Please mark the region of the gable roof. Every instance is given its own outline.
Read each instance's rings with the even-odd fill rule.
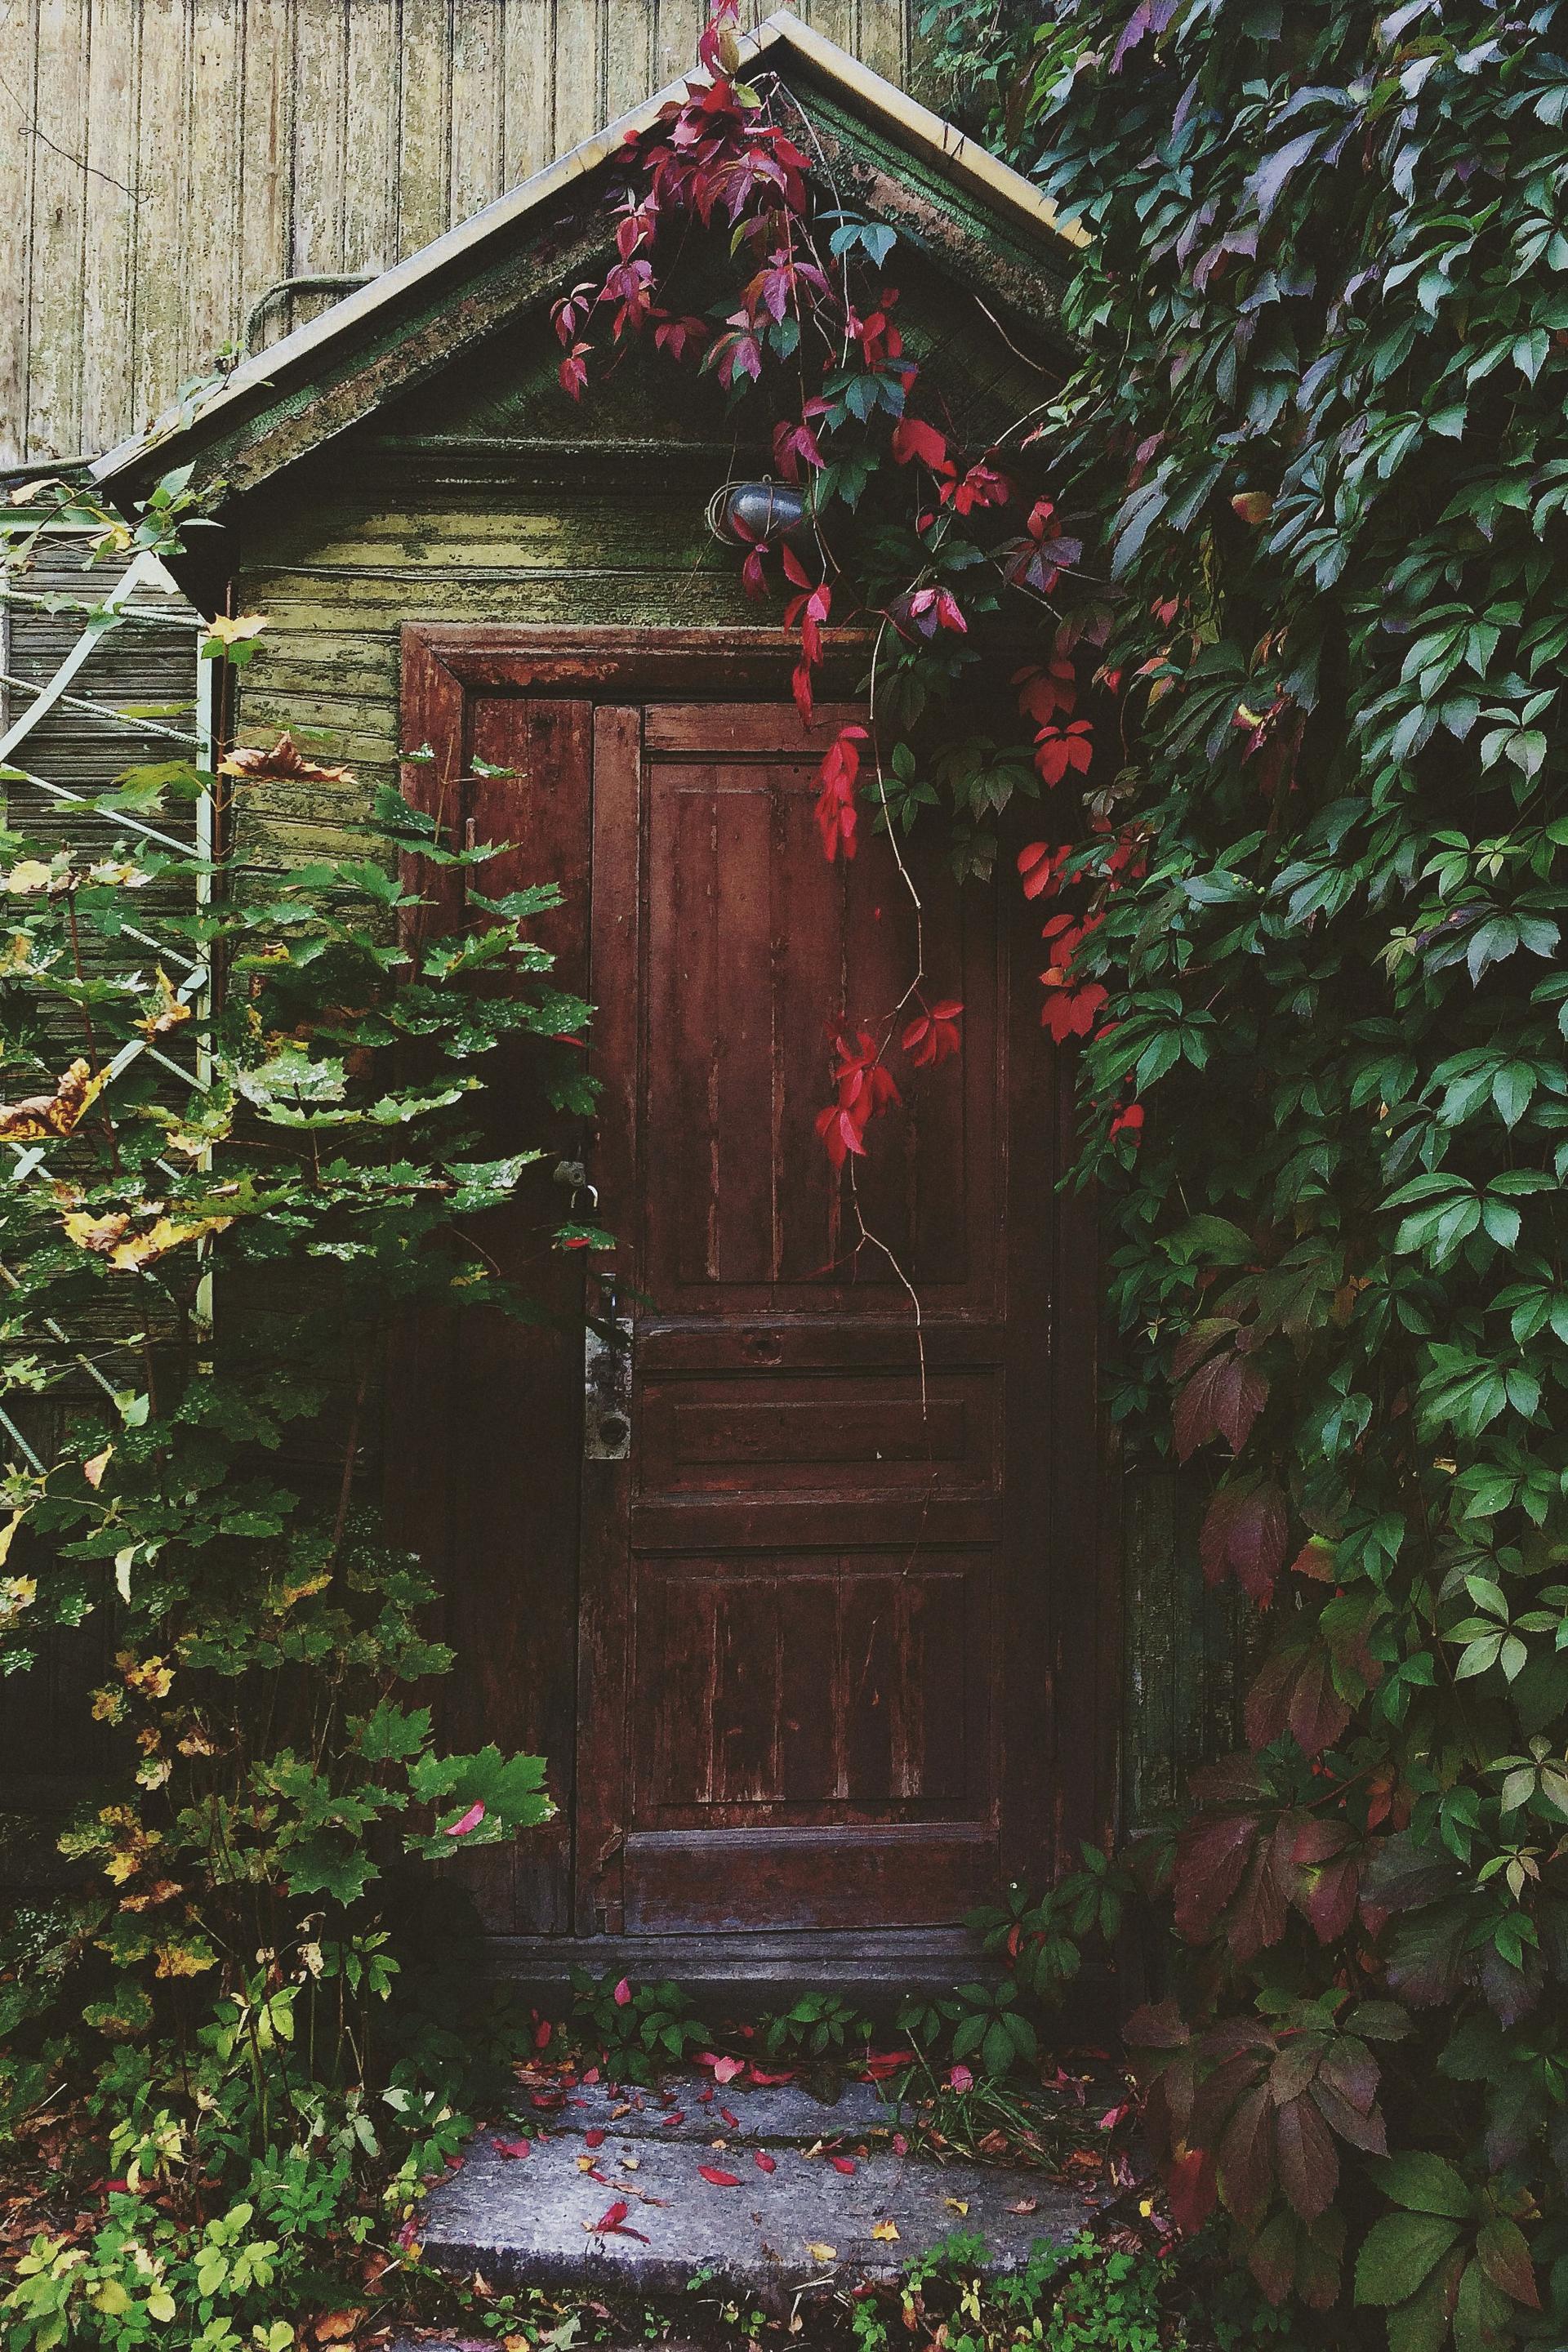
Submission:
[[[111,496],[136,496],[173,467],[194,462],[200,480],[222,479],[226,498],[245,493],[448,363],[525,307],[571,283],[611,239],[596,184],[624,147],[688,87],[683,75],[470,217],[240,365],[206,399],[167,412],[143,433],[113,447],[91,467],[93,481]],[[962,275],[1035,334],[1066,348],[1056,317],[1062,291],[1089,234],[1022,175],[786,10],[772,15],[741,42],[741,71],[765,64],[812,102],[814,139],[842,197],[850,193],[938,263]]]

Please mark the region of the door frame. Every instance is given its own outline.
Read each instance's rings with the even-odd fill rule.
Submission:
[[[1058,1874],[1075,1861],[1080,1840],[1103,1843],[1118,1830],[1120,1733],[1123,1686],[1121,1569],[1114,1457],[1098,1402],[1101,1302],[1097,1204],[1091,1192],[1057,1193],[1051,1249],[1049,1386],[1038,1407],[1050,1448],[1047,1555],[1086,1564],[1067,1592],[1048,1595],[1047,1664],[1038,1706],[1049,1713],[1049,1755],[1037,1761],[1046,1783],[1035,1853],[1004,1858],[1004,1867]],[[620,709],[649,702],[787,698],[799,641],[781,627],[628,627],[539,624],[405,623],[401,630],[400,743],[457,746],[457,757],[403,762],[403,795],[424,814],[458,819],[466,698],[474,693],[517,693],[594,702],[595,740]],[[588,1531],[624,1517],[627,1496],[611,1488],[584,1514],[576,1598],[579,1752],[583,1722],[626,1703],[624,1644],[615,1639],[616,1563],[591,1554]],[[605,1878],[625,1836],[621,1791],[573,1774],[576,1937],[613,1938],[621,1932],[620,1908]],[[868,666],[875,633],[857,629],[830,638],[818,691],[824,699],[847,699]],[[1076,1127],[1072,1051],[1055,1048],[1030,1026],[1020,1042],[1055,1060],[1051,1087],[1059,1162]],[[450,867],[431,872],[407,860],[405,876],[445,922],[460,919],[461,877]],[[628,1465],[596,1461],[583,1470],[629,1490]],[[606,894],[595,872],[589,895],[590,956]],[[1007,1168],[1007,1195],[1026,1199],[1029,1171]],[[804,1956],[811,1930],[789,1934]],[[892,1930],[889,1944],[906,1944],[909,1931]],[[637,855],[635,823],[626,847]]]

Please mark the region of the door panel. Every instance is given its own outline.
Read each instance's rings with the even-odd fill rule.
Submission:
[[[956,1919],[996,1877],[1000,1857],[999,1635],[1003,1618],[1005,1239],[998,1212],[998,1138],[1007,1055],[994,895],[959,892],[932,856],[905,852],[921,901],[930,993],[963,998],[964,1051],[936,1071],[899,1070],[904,1100],[879,1118],[854,1173],[831,1169],[815,1124],[832,1090],[832,1038],[841,1027],[883,1031],[916,971],[916,912],[888,842],[869,834],[853,864],[826,862],[813,815],[821,749],[852,709],[825,711],[805,745],[793,704],[653,706],[616,735],[617,777],[595,768],[595,843],[636,804],[639,854],[637,963],[601,950],[596,898],[594,996],[632,1000],[613,1020],[637,1056],[634,1084],[613,1088],[628,1133],[605,1146],[633,1181],[603,1212],[624,1241],[620,1306],[634,1298],[630,1475],[604,1498],[625,1626],[626,1703],[614,1721],[584,1689],[584,1735],[595,1746],[618,1739],[619,1838],[590,1868],[584,1905],[639,1927],[934,1924]]]

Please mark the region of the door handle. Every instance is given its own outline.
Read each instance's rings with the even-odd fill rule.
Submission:
[[[615,1285],[606,1282],[603,1286],[601,1317],[584,1328],[584,1454],[589,1460],[616,1462],[627,1459],[631,1449],[632,1318],[616,1317]]]

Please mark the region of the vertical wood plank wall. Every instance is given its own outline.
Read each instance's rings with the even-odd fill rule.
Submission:
[[[693,63],[703,0],[6,0],[0,11],[0,465],[99,453],[142,426],[243,332],[251,305],[285,277],[381,269],[417,248]],[[797,13],[898,82],[909,79],[910,0],[796,0]],[[263,341],[311,313],[283,300],[268,310]]]

